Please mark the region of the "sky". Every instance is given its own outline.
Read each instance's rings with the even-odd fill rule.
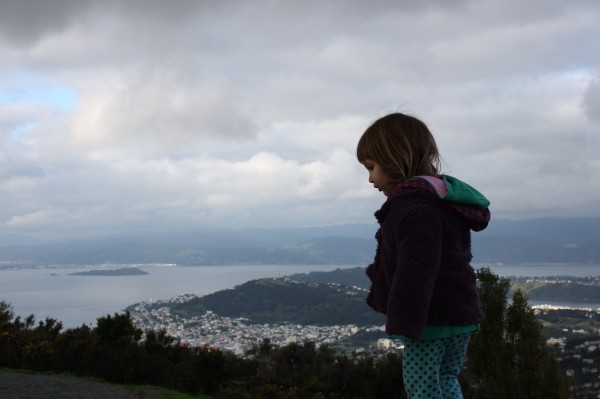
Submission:
[[[464,180],[490,198],[493,218],[513,219],[600,216],[600,3],[596,0],[407,0],[359,1],[225,0],[221,1],[163,0],[0,0],[0,235],[24,235],[46,239],[106,235],[135,231],[162,231],[219,228],[314,226],[375,222],[373,214],[386,199],[368,183],[367,171],[355,159],[356,142],[367,127],[376,119],[396,110],[420,117],[433,132],[443,159],[443,172]]]

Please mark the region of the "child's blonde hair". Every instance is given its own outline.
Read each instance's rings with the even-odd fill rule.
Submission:
[[[378,163],[389,176],[393,182],[401,182],[419,175],[425,175],[436,176],[440,174],[440,157],[435,140],[425,123],[415,117],[399,113],[392,113],[377,120],[364,132],[358,143],[356,152],[358,161],[362,163],[368,160]]]

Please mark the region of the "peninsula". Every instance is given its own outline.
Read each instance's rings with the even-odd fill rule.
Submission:
[[[106,270],[93,270],[81,272],[77,272],[71,273],[68,275],[77,276],[131,276],[146,275],[149,273],[137,268],[129,267],[127,268],[114,269]]]

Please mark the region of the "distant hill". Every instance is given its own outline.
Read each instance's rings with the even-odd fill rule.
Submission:
[[[304,325],[342,325],[353,324],[362,326],[383,325],[384,321],[383,316],[372,311],[365,302],[365,291],[337,285],[320,285],[308,284],[282,279],[261,279],[247,282],[232,289],[221,291],[185,302],[172,305],[171,312],[186,318],[203,314],[209,310],[226,317],[238,318],[243,317],[256,324],[288,322]]]
[[[128,267],[129,268],[124,268],[105,270],[95,270],[85,271],[79,272],[69,273],[69,275],[74,276],[132,276],[147,275],[148,273],[138,268]]]
[[[551,283],[535,281],[531,282],[521,278],[512,280],[512,290],[519,288],[526,292],[529,299],[536,300],[566,301],[587,302],[597,303],[600,302],[600,285],[583,284],[571,282]]]
[[[377,224],[350,224],[322,227],[266,229],[221,229],[171,233],[144,233],[58,242],[42,242],[21,236],[2,236],[5,240],[0,240],[0,262],[44,264],[151,263],[172,263],[189,266],[202,265],[261,264],[317,264],[366,265],[372,261],[376,245],[374,237]],[[600,218],[572,218],[558,219],[547,218],[515,221],[493,219],[487,230],[473,234],[474,263],[600,263]]]
[[[571,244],[586,244],[600,241],[600,217],[570,218],[539,218],[519,220],[497,219],[492,217],[488,227],[475,235],[482,237],[518,237],[526,239],[532,239],[556,243],[560,245]]]
[[[592,302],[596,303],[600,302],[600,285],[596,276],[596,283],[587,280],[590,278],[573,278],[571,282],[559,282],[561,283],[550,282],[544,279],[532,279],[528,277],[511,278],[511,291],[519,289],[526,293],[529,299],[536,300],[568,301],[583,302]],[[291,280],[302,282],[309,284],[325,284],[340,283],[364,289],[368,289],[370,285],[368,278],[365,274],[365,270],[361,267],[355,268],[339,269],[329,272],[315,272],[295,274],[289,276]],[[565,275],[568,275],[568,270],[565,270]],[[572,281],[582,280],[577,283]]]
[[[168,303],[172,313],[187,319],[203,315],[206,311],[211,311],[221,316],[236,318],[246,318],[252,324],[279,323],[286,322],[303,325],[341,325],[354,324],[358,326],[384,325],[384,316],[373,311],[365,302],[369,283],[364,273],[364,268],[339,269],[329,272],[315,272],[296,274],[283,278],[262,279],[249,281],[234,288],[220,291],[201,297],[196,297],[182,303],[178,301]],[[592,301],[597,303],[600,299],[600,286],[576,284],[571,282],[555,283],[518,278],[511,281],[512,290],[518,288],[524,291],[530,299],[561,300],[581,302]],[[154,306],[163,307],[164,302]]]
[[[473,252],[474,260],[478,263],[511,263],[515,264],[524,263],[600,263],[600,240],[580,244],[575,243],[551,241],[533,238],[526,238],[517,235],[513,236],[473,236]]]
[[[302,282],[309,284],[340,284],[348,286],[352,286],[366,290],[370,288],[370,282],[365,272],[365,267],[357,267],[355,268],[350,268],[338,269],[327,272],[318,272],[300,273],[287,276],[292,280]]]

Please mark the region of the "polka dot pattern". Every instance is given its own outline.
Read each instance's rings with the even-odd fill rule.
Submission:
[[[444,338],[418,341],[405,340],[403,360],[403,374],[405,389],[409,399],[463,399],[462,393],[458,380],[458,375],[461,371],[471,334],[467,333]]]

